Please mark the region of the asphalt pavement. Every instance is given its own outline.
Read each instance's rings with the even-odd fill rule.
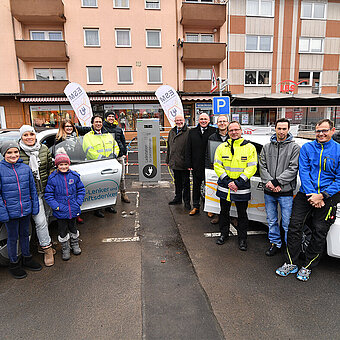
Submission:
[[[340,260],[326,257],[312,273],[310,281],[301,283],[292,275],[286,278],[275,276],[275,269],[282,264],[281,254],[269,259],[264,253],[268,245],[265,233],[261,232],[248,236],[248,252],[238,251],[237,238],[233,236],[222,246],[215,245],[216,237],[206,237],[207,234],[217,232],[219,227],[211,224],[205,213],[190,217],[182,205],[169,206],[167,202],[173,198],[173,187],[167,170],[163,169],[164,184],[150,187],[138,184],[136,176],[129,176],[128,185],[131,204],[121,203],[118,198],[117,214],[106,213],[105,219],[96,218],[91,212],[84,214],[85,224],[80,226],[82,254],[62,262],[58,243],[55,266],[36,272],[29,272],[27,279],[17,280],[11,278],[6,268],[0,268],[1,339],[148,339],[205,339],[338,339],[340,332],[339,314],[340,310],[339,286],[340,278]],[[52,237],[56,241],[56,228],[51,225]],[[42,256],[34,252],[34,257],[42,262]],[[258,225],[252,225],[250,229],[258,230]]]

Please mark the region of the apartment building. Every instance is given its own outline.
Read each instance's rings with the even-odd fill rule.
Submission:
[[[340,91],[339,80],[340,60],[340,0],[199,0],[193,1],[165,0],[3,0],[0,12],[0,36],[5,43],[0,51],[0,127],[17,127],[26,122],[37,127],[56,126],[61,119],[68,117],[76,121],[76,117],[63,92],[68,82],[78,82],[88,92],[94,113],[103,114],[107,111],[113,111],[121,125],[128,131],[135,130],[137,118],[158,117],[162,126],[167,126],[168,122],[155,96],[156,89],[163,84],[168,84],[177,90],[182,99],[186,119],[191,126],[196,123],[199,112],[212,113],[212,97],[219,93],[210,94],[211,67],[226,84],[223,95],[231,95],[232,110],[231,119],[238,119],[242,124],[271,125],[278,117],[286,117],[296,124],[310,124],[326,116],[340,124]]]

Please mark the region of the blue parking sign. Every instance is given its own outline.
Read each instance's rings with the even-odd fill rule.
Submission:
[[[213,97],[213,114],[215,115],[226,114],[230,114],[230,97],[226,96],[227,97]]]

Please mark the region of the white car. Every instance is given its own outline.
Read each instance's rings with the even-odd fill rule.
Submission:
[[[71,169],[77,171],[80,175],[85,187],[86,193],[84,201],[81,208],[82,212],[111,206],[116,203],[117,196],[119,191],[119,185],[121,177],[122,167],[120,163],[112,157],[108,158],[103,158],[99,160],[87,160],[82,149],[82,136],[77,137],[77,142],[72,145],[66,141],[59,143],[54,149],[54,143],[57,129],[50,129],[37,133],[37,139],[43,144],[47,145],[52,153],[60,147],[64,147],[71,160]],[[0,224],[0,265],[4,265],[8,264],[7,246],[7,232],[4,224]],[[11,131],[2,131],[0,134],[0,143],[5,140],[19,140],[19,130],[13,130]],[[3,158],[0,155],[0,160]]]
[[[265,208],[263,185],[258,170],[255,175],[250,179],[251,183],[251,199],[248,205],[248,219],[266,224],[267,224]],[[218,178],[214,170],[210,169],[206,169],[205,172],[206,181],[205,192],[205,202],[204,211],[209,212],[218,213],[220,212],[219,199],[216,195],[217,183]],[[329,256],[340,258],[340,204],[338,204],[337,214],[337,218],[331,226],[327,236],[327,252]],[[267,144],[270,140],[271,135],[247,135],[243,137],[252,142],[256,148],[259,157],[263,145]],[[299,138],[294,138],[295,142],[301,146],[310,140]],[[230,215],[237,218],[237,212],[234,202],[232,204]],[[219,143],[215,142],[215,144],[210,146],[210,154],[214,154],[213,153]],[[300,181],[298,176],[297,188],[295,193],[297,192],[300,185]]]

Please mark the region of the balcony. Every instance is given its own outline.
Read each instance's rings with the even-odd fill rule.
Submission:
[[[183,91],[186,92],[210,92],[211,86],[211,80],[184,80],[183,83]]]
[[[69,60],[66,50],[66,45],[65,41],[59,41],[37,40],[16,40],[15,43],[16,53],[18,58],[25,62],[39,62],[43,61],[52,62],[62,61],[64,62]]]
[[[52,23],[62,23],[66,21],[64,14],[64,5],[62,0],[10,0],[11,6],[11,11],[13,16],[20,22],[25,24],[36,23],[45,23],[49,24]]]
[[[20,80],[20,93],[25,94],[60,94],[64,92],[64,88],[66,87],[69,82],[68,80]]]
[[[184,26],[194,26],[212,28],[217,28],[222,26],[226,21],[226,4],[216,4],[194,3],[189,3],[183,2],[181,9],[181,24]]]
[[[183,52],[182,61],[185,63],[213,64],[217,64],[223,61],[226,57],[226,43],[201,43],[183,42]]]

